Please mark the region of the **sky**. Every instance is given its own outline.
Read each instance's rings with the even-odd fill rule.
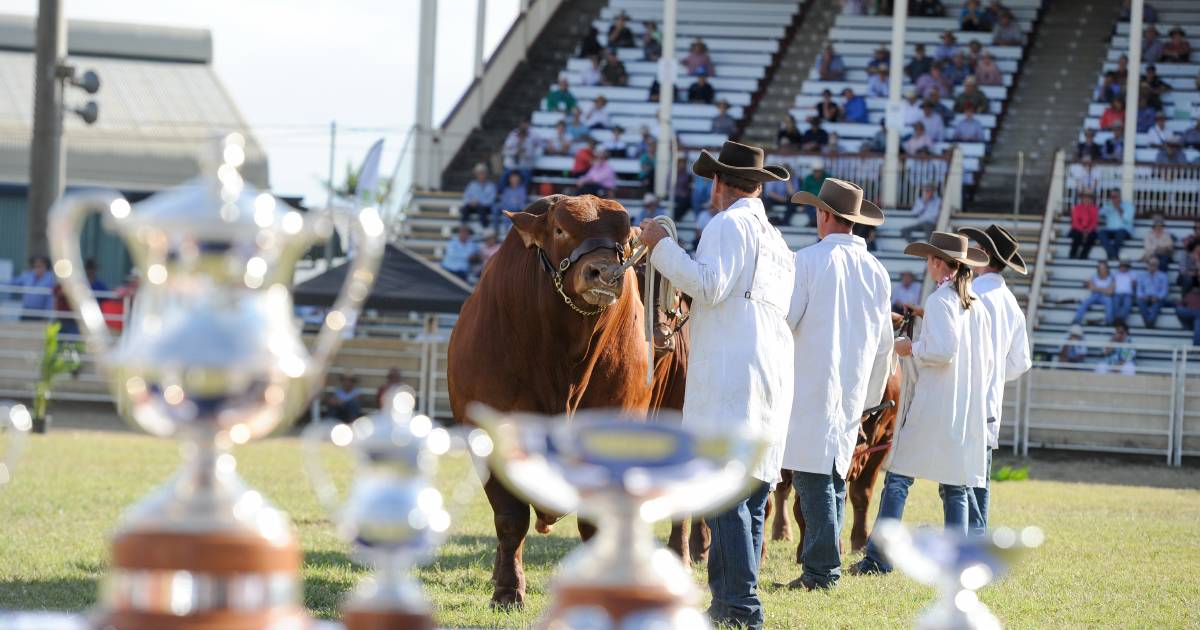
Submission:
[[[330,122],[335,119],[339,128],[335,152],[337,180],[342,179],[347,161],[360,162],[371,143],[384,137],[383,176],[390,175],[406,133],[414,119],[420,0],[63,0],[66,19],[73,18],[211,29],[216,73],[268,152],[271,185],[275,194],[304,196],[307,204],[325,204],[323,181],[327,176],[330,150]],[[437,56],[435,66],[435,124],[440,124],[472,79],[477,0],[438,0]],[[517,15],[519,0],[488,0],[485,54],[495,48]],[[38,0],[0,0],[0,13],[35,15]]]

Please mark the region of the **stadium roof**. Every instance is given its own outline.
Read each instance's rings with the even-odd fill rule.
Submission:
[[[388,244],[374,285],[365,303],[365,308],[394,312],[448,313],[457,314],[471,292],[469,286],[406,249]],[[345,281],[348,264],[342,264],[295,286],[293,290],[295,304],[327,307],[332,305]]]
[[[100,107],[98,123],[89,127],[71,113],[66,114],[64,140],[67,153],[67,186],[110,186],[126,190],[154,190],[186,181],[196,174],[199,158],[216,135],[237,131],[247,137],[247,158],[241,173],[260,188],[268,188],[268,171],[265,153],[212,68],[211,32],[204,30],[70,20],[68,28],[68,61],[80,71],[93,70],[100,74],[101,90],[93,96],[74,88],[66,88],[64,98],[68,110],[94,99]],[[29,144],[32,133],[35,22],[32,17],[0,15],[0,183],[26,183],[29,172]]]

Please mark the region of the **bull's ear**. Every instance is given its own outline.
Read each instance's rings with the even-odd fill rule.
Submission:
[[[546,214],[534,214],[526,212],[515,212],[505,211],[504,213],[513,223],[514,227],[522,239],[527,249],[534,246],[542,247],[542,241],[546,223]]]

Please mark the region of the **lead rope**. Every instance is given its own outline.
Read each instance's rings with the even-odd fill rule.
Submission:
[[[648,356],[647,371],[647,386],[653,385],[655,349],[654,344],[654,336],[655,320],[654,316],[655,300],[654,284],[657,279],[658,272],[648,258],[644,270],[645,278],[646,296],[644,296],[644,328]],[[673,307],[671,303],[673,299],[673,286],[665,276],[657,294],[659,303],[666,312],[670,312]],[[672,218],[665,216],[658,216],[653,219],[665,228],[671,241],[677,242],[677,227]],[[639,247],[643,256],[647,248],[643,245]]]

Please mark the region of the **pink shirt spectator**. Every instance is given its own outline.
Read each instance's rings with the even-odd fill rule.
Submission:
[[[601,187],[610,190],[616,187],[616,174],[608,160],[596,160],[588,171],[579,181],[580,185],[591,182],[596,184]]]

